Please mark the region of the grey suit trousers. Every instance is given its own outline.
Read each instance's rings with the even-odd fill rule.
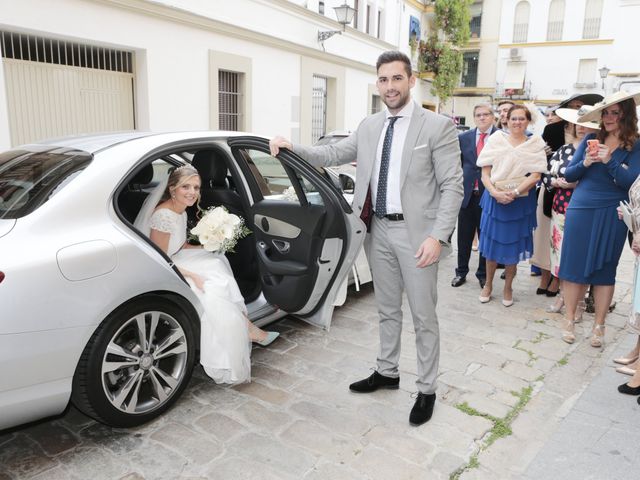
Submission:
[[[422,269],[416,266],[417,260],[409,240],[409,234],[404,221],[392,221],[375,217],[372,221],[371,233],[365,245],[369,262],[372,270],[375,295],[380,317],[379,329],[380,347],[376,370],[382,375],[393,377],[399,377],[398,369],[401,347],[402,317],[402,290],[406,291],[415,330],[418,378],[416,384],[419,392],[430,394],[435,392],[439,360],[439,329],[436,311],[438,262]]]

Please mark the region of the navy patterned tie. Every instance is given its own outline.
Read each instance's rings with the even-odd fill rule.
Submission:
[[[396,116],[394,117],[389,117],[389,124],[386,131],[383,144],[378,181],[375,211],[376,216],[383,218],[387,213],[387,184],[390,158],[392,142],[393,138],[394,124],[397,119],[402,117]]]

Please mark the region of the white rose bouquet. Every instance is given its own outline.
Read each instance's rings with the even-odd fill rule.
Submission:
[[[246,227],[242,218],[234,214],[229,213],[224,207],[218,206],[205,211],[202,217],[196,226],[190,232],[196,236],[203,247],[207,251],[224,253],[229,252],[233,252],[238,240],[248,235],[251,231]]]

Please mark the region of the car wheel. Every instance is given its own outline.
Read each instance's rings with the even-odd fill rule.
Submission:
[[[147,297],[115,311],[104,320],[89,340],[79,361],[73,380],[72,401],[79,410],[101,422],[116,427],[130,427],[142,424],[158,416],[165,411],[177,400],[189,381],[193,367],[196,351],[196,329],[188,315],[176,305],[161,297]]]

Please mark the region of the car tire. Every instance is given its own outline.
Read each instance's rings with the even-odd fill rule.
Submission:
[[[72,403],[85,414],[105,424],[116,427],[133,427],[152,420],[168,409],[176,402],[187,385],[191,376],[197,349],[197,327],[187,313],[176,304],[160,296],[147,296],[123,306],[112,313],[101,323],[88,342],[80,358],[74,375],[72,391]]]

